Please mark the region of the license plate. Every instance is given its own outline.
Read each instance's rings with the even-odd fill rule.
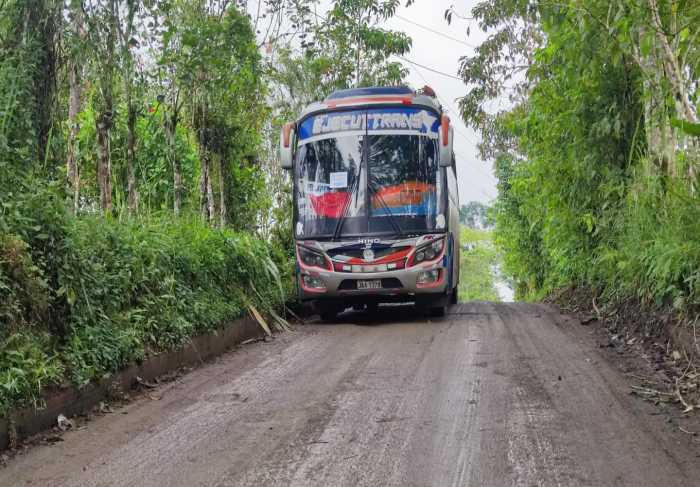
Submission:
[[[357,290],[376,289],[381,289],[382,285],[381,280],[358,280],[357,283]]]

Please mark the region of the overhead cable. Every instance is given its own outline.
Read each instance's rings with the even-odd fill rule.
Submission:
[[[399,15],[395,15],[394,17],[423,29],[444,38],[471,48],[476,49],[477,47],[457,38],[436,30]]]

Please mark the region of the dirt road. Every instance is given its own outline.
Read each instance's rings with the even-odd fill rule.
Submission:
[[[447,318],[431,321],[418,317],[412,308],[386,308],[375,322],[359,314],[344,317],[352,324],[302,326],[272,342],[245,346],[116,412],[90,422],[85,430],[70,432],[57,445],[36,447],[0,470],[0,486],[382,486],[651,486],[700,485],[700,463],[652,406],[630,395],[626,377],[601,354],[586,328],[545,306],[476,303],[454,306]]]

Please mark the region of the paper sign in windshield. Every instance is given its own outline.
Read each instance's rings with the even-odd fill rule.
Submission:
[[[330,188],[333,189],[347,188],[348,184],[348,174],[345,170],[344,172],[334,172],[330,173]]]

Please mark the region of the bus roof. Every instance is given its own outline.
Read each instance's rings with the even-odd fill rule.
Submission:
[[[347,98],[362,97],[382,95],[399,95],[410,96],[414,95],[414,91],[406,86],[399,87],[379,87],[357,88],[338,90],[330,94],[324,101],[342,99]]]
[[[339,90],[334,92],[321,102],[315,102],[307,106],[302,112],[298,121],[300,121],[310,114],[338,109],[351,109],[355,107],[365,107],[375,105],[392,105],[409,106],[413,105],[429,107],[442,114],[442,108],[436,96],[432,96],[434,92],[430,88],[426,87],[421,90],[417,91],[405,86],[397,87],[379,87],[357,88]]]

